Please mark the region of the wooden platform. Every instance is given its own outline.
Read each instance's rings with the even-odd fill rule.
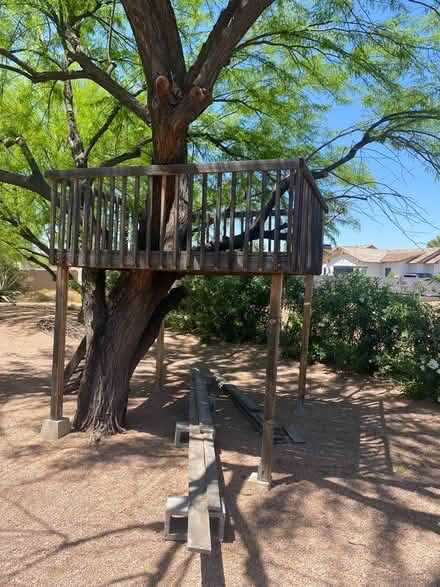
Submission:
[[[45,174],[52,183],[50,250],[52,263],[72,266],[116,269],[137,268],[190,273],[264,273],[321,274],[322,261],[323,217],[327,207],[304,161],[300,159],[138,167],[57,170]]]

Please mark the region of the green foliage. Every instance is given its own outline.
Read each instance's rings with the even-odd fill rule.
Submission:
[[[377,281],[358,272],[335,278],[324,278],[315,288],[313,301],[310,359],[362,374],[387,376],[396,380],[411,397],[436,397],[440,392],[440,311],[420,301],[419,297],[410,295],[396,295],[387,287],[380,286]],[[169,326],[199,335],[202,342],[210,342],[216,339],[237,343],[250,342],[265,343],[270,292],[270,280],[266,277],[234,277],[199,277],[186,279],[186,285],[191,291],[179,310],[171,313],[167,320]],[[282,327],[280,339],[283,356],[297,360],[301,351],[302,317],[304,289],[303,277],[286,277],[283,295]]]
[[[25,291],[25,288],[23,275],[15,265],[0,260],[0,301],[7,301],[16,297]]]
[[[440,247],[440,235],[438,235],[432,239],[427,243],[427,247],[431,247],[435,248]]]
[[[352,273],[341,277],[324,279],[314,293],[310,347],[310,359],[364,374],[377,374],[392,377],[401,384],[406,392],[414,397],[436,396],[440,391],[440,365],[436,367],[436,361],[440,363],[440,311],[424,303],[416,296],[398,296],[386,287],[379,286],[377,281],[359,273]],[[284,339],[287,343],[287,355],[296,357],[299,353],[299,345],[302,322],[301,310],[302,306],[301,293],[296,290],[289,300],[290,309],[288,322],[284,329]]]
[[[192,332],[199,335],[202,342],[209,342],[214,339],[221,339],[227,342],[239,343],[246,342],[264,342],[266,338],[267,314],[270,292],[270,281],[264,277],[247,277],[228,276],[226,277],[202,277],[186,278],[185,284],[191,293],[186,297],[179,310],[171,313],[166,320],[168,325],[188,332]]]

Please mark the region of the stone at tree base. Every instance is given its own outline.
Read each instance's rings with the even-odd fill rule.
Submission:
[[[46,419],[43,423],[40,436],[42,440],[57,440],[62,437],[68,434],[71,430],[71,424],[69,418],[65,417],[59,420]]]

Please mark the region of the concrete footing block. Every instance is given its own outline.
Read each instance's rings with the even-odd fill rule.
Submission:
[[[71,426],[69,418],[65,417],[59,420],[54,420],[48,419],[44,421],[42,427],[40,436],[42,440],[57,440],[62,437],[68,434],[71,430]]]
[[[252,488],[269,490],[271,486],[271,482],[266,481],[258,479],[258,472],[254,471],[250,476],[246,483],[246,485],[252,487]]]

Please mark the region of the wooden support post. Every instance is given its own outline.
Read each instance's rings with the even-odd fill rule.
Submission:
[[[281,300],[283,284],[283,274],[273,274],[271,287],[269,331],[268,344],[268,354],[266,372],[266,383],[263,432],[261,458],[256,482],[268,488],[270,487],[272,474],[273,430],[274,424],[276,395],[277,373],[281,311]]]
[[[58,439],[66,434],[70,431],[70,424],[68,419],[63,417],[64,370],[65,356],[65,348],[67,305],[68,281],[68,275],[69,271],[67,265],[57,265],[56,293],[56,307],[54,337],[51,398],[50,411],[50,418],[43,423],[41,434],[43,439],[52,440]]]
[[[304,404],[307,369],[309,340],[311,321],[312,304],[313,284],[313,275],[305,275],[305,282],[304,303],[303,320],[302,345],[300,359],[300,367],[298,387],[298,406],[300,410]]]
[[[165,363],[164,358],[165,358],[164,335],[165,331],[163,321],[157,338],[156,359],[156,385],[158,390],[163,390],[166,375],[165,368]]]

